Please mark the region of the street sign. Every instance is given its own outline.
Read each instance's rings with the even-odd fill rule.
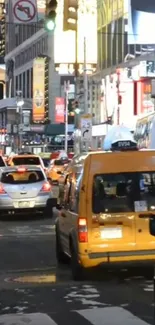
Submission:
[[[37,4],[36,0],[12,0],[13,15],[14,23],[21,24],[32,23],[37,22]]]
[[[86,114],[81,116],[81,141],[84,142],[91,142],[92,140],[92,115],[90,114]]]

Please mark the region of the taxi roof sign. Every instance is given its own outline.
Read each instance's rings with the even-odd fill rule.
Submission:
[[[107,151],[111,150],[113,142],[114,143],[120,141],[129,141],[134,142],[134,138],[132,134],[128,128],[122,125],[116,125],[118,126],[114,126],[110,129],[105,138],[104,141],[103,149],[106,151]],[[120,148],[119,149],[120,151]]]
[[[125,140],[120,139],[120,140],[113,141],[111,145],[111,150],[114,151],[125,151],[134,150],[138,150],[137,145],[137,143],[135,141],[131,140]]]

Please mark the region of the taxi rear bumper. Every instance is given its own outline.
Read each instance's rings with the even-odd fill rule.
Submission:
[[[82,266],[86,268],[96,267],[98,266],[102,266],[102,265],[106,267],[115,266],[137,266],[142,264],[142,265],[146,264],[147,265],[154,265],[155,263],[155,250],[137,250],[139,251],[113,252],[94,253],[84,254],[79,254],[79,261]]]

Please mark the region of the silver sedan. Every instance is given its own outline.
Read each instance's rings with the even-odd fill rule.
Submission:
[[[24,166],[2,167],[0,170],[0,215],[20,214],[45,213],[46,216],[52,216],[53,199],[52,194],[52,189],[51,185],[46,176],[42,168],[38,166],[29,166],[28,165]]]

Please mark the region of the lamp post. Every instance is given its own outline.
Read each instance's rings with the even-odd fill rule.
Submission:
[[[21,151],[22,147],[22,140],[23,120],[22,111],[24,103],[22,92],[23,91],[17,91],[16,104],[17,102],[17,113],[19,113],[18,128],[18,134],[19,138],[18,136],[19,141],[18,146],[18,152]]]

